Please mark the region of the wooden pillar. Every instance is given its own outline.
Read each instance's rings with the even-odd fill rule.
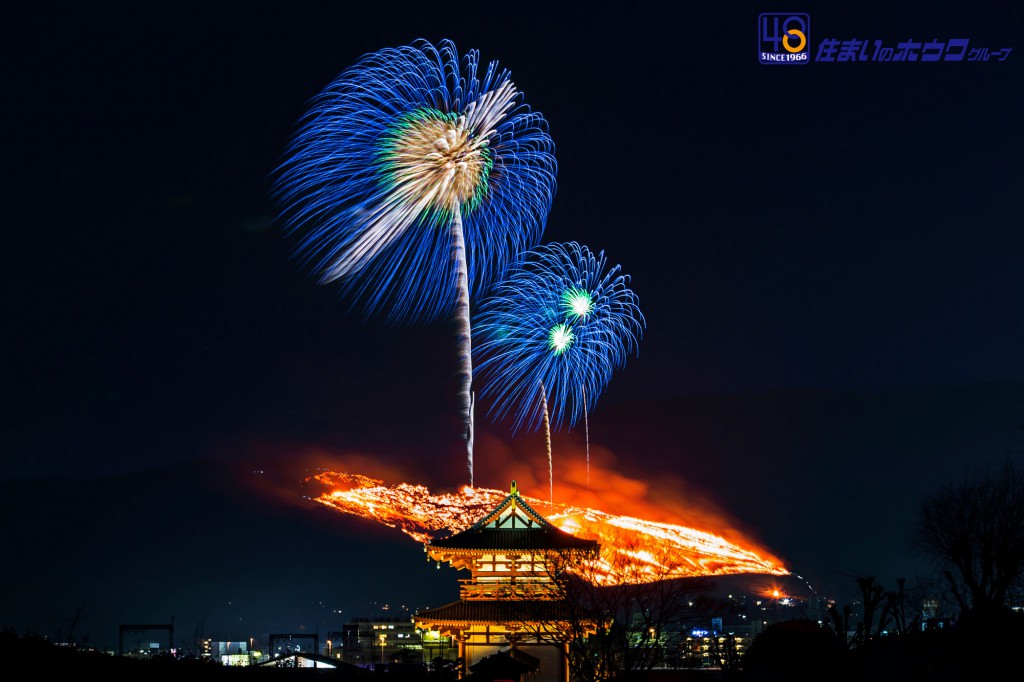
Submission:
[[[468,674],[467,647],[466,645],[467,637],[464,631],[460,631],[456,639],[458,646],[458,656],[461,660],[458,672],[459,679],[463,678]]]

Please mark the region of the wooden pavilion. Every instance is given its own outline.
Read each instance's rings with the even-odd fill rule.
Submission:
[[[434,540],[424,546],[429,558],[470,572],[470,578],[461,580],[459,600],[443,606],[418,612],[414,617],[415,626],[424,629],[435,629],[454,638],[462,663],[460,677],[473,668],[475,680],[481,660],[506,651],[521,661],[536,661],[535,670],[522,670],[523,682],[568,682],[568,633],[592,630],[592,626],[578,621],[559,586],[557,574],[568,561],[596,557],[599,547],[596,541],[576,537],[552,525],[520,497],[514,480],[510,494],[493,510],[468,529],[448,537]]]

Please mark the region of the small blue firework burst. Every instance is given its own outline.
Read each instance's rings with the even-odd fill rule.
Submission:
[[[545,244],[526,253],[519,264],[483,303],[473,323],[482,360],[477,364],[478,375],[484,379],[479,395],[490,403],[489,413],[496,419],[510,418],[513,430],[536,430],[543,424],[545,400],[552,428],[571,425],[593,407],[615,371],[623,367],[627,358],[636,352],[646,324],[628,275],[621,274],[621,266],[608,267],[604,252],[596,254],[576,242]]]

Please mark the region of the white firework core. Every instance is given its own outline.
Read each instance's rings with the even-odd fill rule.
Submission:
[[[427,109],[411,113],[391,135],[384,152],[391,188],[378,204],[368,211],[364,219],[365,229],[345,253],[322,278],[325,283],[356,272],[363,268],[385,247],[400,235],[428,210],[440,211],[452,215],[461,208],[464,213],[474,208],[485,196],[492,160],[488,147],[490,138],[513,104],[517,91],[511,81],[505,81],[496,89],[483,94],[458,115]]]
[[[558,325],[550,331],[550,346],[557,353],[561,353],[571,345],[574,339],[574,335],[571,329],[565,325]]]
[[[473,202],[486,183],[490,162],[487,153],[488,138],[471,135],[464,116],[453,121],[437,118],[424,118],[410,125],[396,140],[390,160],[397,186],[395,190],[400,191],[414,201],[428,203],[436,208],[452,212],[459,206]]]
[[[579,317],[584,317],[592,311],[593,305],[590,296],[585,293],[575,293],[570,298],[570,306],[574,314]]]
[[[465,112],[458,116],[436,115],[413,119],[396,137],[389,154],[389,165],[396,187],[408,200],[429,202],[435,208],[453,213],[458,206],[471,206],[479,201],[487,183],[491,162],[488,150],[489,139],[513,103],[516,92],[514,85],[506,80],[498,89],[485,93],[467,107]]]

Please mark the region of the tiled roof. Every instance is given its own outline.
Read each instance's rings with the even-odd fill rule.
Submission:
[[[448,537],[436,539],[429,543],[428,549],[480,550],[503,551],[548,550],[566,550],[597,551],[600,545],[596,541],[579,538],[556,527],[535,510],[519,495],[514,482],[512,492],[490,512],[466,530]]]
[[[509,551],[532,550],[573,550],[596,551],[599,545],[596,541],[579,538],[549,524],[540,527],[508,529],[500,528],[474,527],[446,538],[430,541],[429,548],[479,550],[504,550]]]
[[[550,526],[549,522],[520,496],[513,482],[513,491],[498,505],[489,513],[484,517],[476,522],[472,528],[476,528],[488,525],[498,517],[502,511],[511,506],[516,507],[523,511],[536,523],[543,526]]]

